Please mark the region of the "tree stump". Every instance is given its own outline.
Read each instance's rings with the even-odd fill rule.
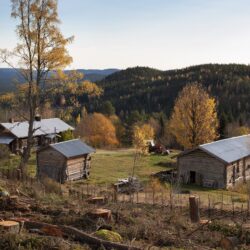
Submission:
[[[190,212],[190,216],[191,222],[196,223],[200,221],[199,203],[199,198],[194,196],[190,196],[189,198]]]
[[[239,239],[236,237],[224,237],[226,238],[222,238],[220,242],[220,245],[223,249],[228,250],[233,250],[239,243]]]
[[[89,212],[88,215],[93,218],[95,219],[102,218],[108,220],[112,219],[111,218],[111,210],[105,209],[99,208],[101,209],[95,209]]]
[[[18,233],[19,231],[19,223],[15,221],[0,221],[0,232],[3,233]]]
[[[105,202],[105,197],[101,196],[99,197],[94,197],[90,198],[86,201],[88,201],[88,203],[95,204],[104,204]]]

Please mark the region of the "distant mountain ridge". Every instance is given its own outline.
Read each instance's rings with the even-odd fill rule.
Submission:
[[[15,89],[15,85],[18,83],[22,83],[25,81],[24,80],[18,73],[15,69],[7,68],[0,68],[0,92],[6,92]],[[84,80],[89,80],[94,82],[103,80],[103,79],[109,75],[119,71],[119,69],[109,68],[111,69],[102,69],[104,70],[96,69],[78,69],[76,70],[84,74]],[[65,70],[65,72],[69,72],[71,70]]]

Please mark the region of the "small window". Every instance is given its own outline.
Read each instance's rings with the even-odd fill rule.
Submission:
[[[250,165],[247,165],[247,169],[250,169]]]

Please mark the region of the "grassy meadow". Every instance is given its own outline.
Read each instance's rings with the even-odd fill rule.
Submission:
[[[92,165],[90,177],[89,182],[96,184],[110,184],[116,182],[118,178],[125,178],[131,176],[133,169],[134,163],[134,159],[135,151],[132,149],[122,149],[118,150],[99,150],[93,155],[92,160]],[[147,181],[152,173],[154,173],[165,170],[170,169],[169,165],[177,160],[173,157],[176,155],[176,152],[169,155],[155,155],[141,156],[136,160],[135,167],[135,176],[137,176],[143,181]]]

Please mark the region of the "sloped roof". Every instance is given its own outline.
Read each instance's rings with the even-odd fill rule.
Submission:
[[[0,137],[0,144],[6,144],[7,145],[11,143],[15,138],[13,136],[9,135],[3,135],[1,136]]]
[[[68,130],[68,129],[72,130],[75,129],[60,119],[58,118],[51,118],[49,119],[41,119],[41,121],[34,121],[34,129],[36,129],[34,133],[34,136],[44,135],[58,133],[63,132]],[[29,125],[28,121],[23,121],[25,122],[4,123],[0,123],[3,127],[10,131],[13,135],[19,138],[24,138],[28,136],[28,131]]]
[[[51,147],[56,150],[67,158],[70,158],[83,155],[89,154],[95,152],[95,149],[94,149],[83,142],[79,139],[74,139],[76,140],[71,140],[53,144],[52,144],[48,147]]]
[[[227,163],[231,163],[238,160],[248,156],[250,156],[250,135],[244,135],[242,136],[234,137],[217,141],[201,145],[198,148],[222,160]]]

